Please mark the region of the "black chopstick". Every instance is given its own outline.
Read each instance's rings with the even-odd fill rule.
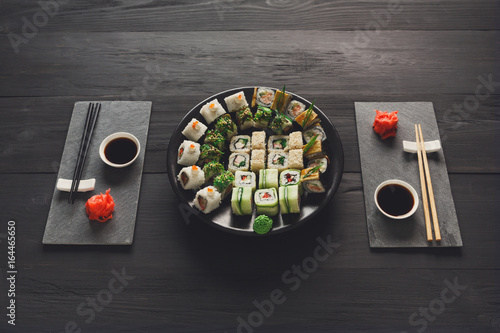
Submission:
[[[101,103],[89,103],[89,106],[80,144],[77,160],[75,167],[68,203],[73,204],[75,201],[84,166],[93,131],[101,108]]]

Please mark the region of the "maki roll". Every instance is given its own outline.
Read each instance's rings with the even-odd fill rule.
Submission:
[[[273,135],[269,137],[268,144],[268,149],[270,152],[273,151],[288,151],[289,149],[289,137],[286,135]]]
[[[303,187],[307,192],[312,193],[322,193],[326,191],[326,190],[320,178],[319,167],[321,166],[317,166],[313,168],[308,168],[301,171],[301,179]]]
[[[209,144],[213,146],[222,151],[225,149],[225,137],[216,129],[211,129],[209,130],[208,130],[206,135],[204,141],[205,144]]]
[[[189,140],[184,140],[178,148],[177,163],[185,166],[189,166],[197,163],[200,155],[200,144]]]
[[[270,169],[276,169],[281,172],[282,171],[286,169],[288,169],[288,153],[284,152],[275,151],[271,151],[268,156],[267,164],[267,168]]]
[[[219,100],[215,99],[214,100],[207,103],[201,108],[200,113],[204,118],[208,124],[212,123],[215,119],[222,115],[226,113],[226,112],[222,106],[218,101]]]
[[[303,136],[306,143],[310,142],[310,141],[315,135],[319,135],[317,139],[321,141],[325,141],[327,137],[325,132],[321,125],[320,124],[316,124],[303,132]]]
[[[221,195],[214,186],[209,186],[202,189],[197,192],[193,203],[195,207],[204,213],[207,214],[218,208],[221,202]]]
[[[251,171],[256,172],[260,170],[265,169],[265,165],[266,151],[263,149],[256,149],[251,151],[251,164],[250,162],[251,167]]]
[[[235,187],[248,187],[252,189],[252,193],[256,188],[256,175],[254,172],[248,171],[236,171],[235,175],[235,179],[234,183]]]
[[[225,171],[220,174],[216,176],[215,177],[213,183],[215,188],[221,193],[222,197],[222,199],[226,197],[232,189],[235,178],[232,172],[228,171]]]
[[[249,187],[234,187],[232,191],[231,204],[232,212],[237,215],[251,215],[253,208],[253,190]]]
[[[296,213],[300,213],[300,200],[299,185],[292,185],[279,188],[279,202],[281,214]]]
[[[294,131],[296,132],[291,132],[289,135],[289,148],[292,149],[302,149],[303,147],[303,145],[302,132],[298,131]]]
[[[273,116],[273,112],[270,108],[261,106],[259,106],[253,118],[254,122],[254,127],[260,129],[264,129],[268,127],[269,122],[272,118]]]
[[[237,111],[236,112],[236,121],[240,129],[240,130],[244,130],[250,128],[254,126],[254,122],[253,115],[249,107],[246,107],[242,109]]]
[[[230,156],[228,160],[228,170],[234,173],[239,170],[244,171],[248,171],[249,169],[250,161],[250,157],[248,153],[240,152],[235,152],[230,155]]]
[[[272,104],[271,109],[276,110],[280,113],[287,109],[288,105],[289,104],[291,99],[291,95],[285,92],[284,93],[284,88],[283,91],[276,91],[275,96]]]
[[[308,168],[312,168],[317,166],[319,165],[320,166],[319,170],[321,173],[325,173],[327,169],[329,162],[328,156],[326,154],[325,156],[316,158],[309,161],[307,166]]]
[[[300,185],[301,185],[301,170],[289,169],[285,170],[280,173],[279,181],[279,185],[281,186]]]
[[[230,151],[233,152],[242,152],[249,153],[251,148],[251,140],[250,136],[246,135],[238,135],[233,137],[232,136],[230,143]]]
[[[288,167],[294,169],[302,169],[304,168],[303,155],[303,150],[301,149],[291,149],[288,153]]]
[[[211,161],[207,163],[203,166],[203,171],[205,175],[205,181],[207,182],[215,176],[223,172],[224,170],[224,166],[220,163],[216,161]]]
[[[257,214],[264,214],[268,216],[275,216],[279,213],[278,199],[277,192],[275,188],[271,188],[267,189],[257,189],[254,195],[254,199],[256,207]]]
[[[278,170],[276,169],[264,169],[259,171],[259,187],[260,189],[271,188],[278,188]]]
[[[256,149],[260,149],[265,150],[266,148],[266,144],[265,139],[266,141],[266,135],[265,131],[254,131],[252,134],[251,145],[251,149],[255,150]]]
[[[288,134],[293,128],[293,124],[291,120],[285,115],[281,113],[277,113],[276,117],[273,119],[269,125],[269,129],[271,129],[274,133],[279,135],[284,134]]]
[[[301,102],[294,100],[292,100],[288,106],[287,111],[288,116],[292,119],[295,120],[298,115],[299,115],[306,110],[305,107],[305,105]]]
[[[222,135],[225,139],[229,141],[233,136],[237,134],[237,128],[236,124],[232,121],[231,117],[229,114],[225,114],[216,119],[215,129],[217,129]]]
[[[256,105],[260,106],[271,107],[272,103],[274,99],[275,93],[273,89],[262,87],[256,87],[254,90],[254,94],[252,100],[252,107],[255,107]]]
[[[265,234],[269,232],[272,229],[273,221],[271,218],[265,215],[260,215],[255,218],[253,225],[253,230],[258,234]]]
[[[197,166],[193,165],[181,169],[180,173],[178,175],[178,179],[183,189],[194,189],[198,188],[205,182],[205,178],[204,171]]]
[[[245,96],[243,91],[241,91],[236,93],[225,98],[224,99],[225,102],[229,112],[235,112],[247,107],[248,107],[248,104]]]
[[[295,121],[304,129],[306,129],[320,122],[320,119],[319,119],[317,114],[313,111],[313,108],[314,102],[307,110],[303,112],[295,118]]]
[[[206,130],[207,130],[207,126],[202,123],[195,118],[193,118],[186,126],[182,132],[182,134],[188,138],[188,139],[193,141],[197,141],[204,135]]]
[[[200,154],[198,164],[203,165],[206,163],[213,161],[219,162],[221,157],[223,153],[220,150],[213,146],[209,144],[202,144],[200,148]]]

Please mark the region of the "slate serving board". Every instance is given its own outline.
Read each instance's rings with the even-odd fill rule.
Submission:
[[[69,192],[62,192],[55,189],[53,196],[43,239],[43,244],[100,245],[132,245],[144,160],[152,103],[148,102],[114,101],[103,101],[101,110],[94,131],[83,172],[82,179],[95,178],[97,182],[93,191],[79,193],[74,204],[67,203]],[[122,168],[114,168],[105,164],[99,157],[99,147],[102,140],[109,135],[120,131],[129,132],[137,137],[141,145],[141,151],[136,161],[128,167]],[[89,102],[85,101],[75,103],[57,178],[72,179]],[[116,204],[112,219],[104,223],[89,220],[85,210],[85,202],[93,195],[105,192],[109,188]]]
[[[364,197],[370,248],[408,247],[462,247],[462,241],[459,226],[452,195],[443,150],[427,154],[437,209],[442,241],[427,242],[417,155],[403,152],[402,140],[415,141],[415,133],[414,124],[421,124],[425,141],[432,141],[440,138],[432,102],[355,102],[355,109],[358,140],[359,144]],[[402,220],[394,220],[387,217],[377,210],[374,200],[374,193],[377,186],[384,181],[390,179],[399,179],[407,182],[412,185],[419,194],[419,207],[412,217]],[[372,129],[373,122],[376,114],[374,110],[389,111],[398,111],[398,128],[396,137],[383,140]]]

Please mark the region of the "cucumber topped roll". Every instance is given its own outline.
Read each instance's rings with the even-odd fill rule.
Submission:
[[[279,188],[279,202],[280,206],[281,214],[300,213],[300,196],[299,185],[292,185]]]
[[[254,197],[255,204],[256,206],[257,214],[264,214],[268,216],[275,216],[279,213],[278,199],[277,192],[275,188],[271,188],[267,189],[260,189],[256,190]]]
[[[259,188],[263,189],[264,188],[278,188],[278,170],[276,169],[264,169],[259,171]]]
[[[253,207],[253,190],[249,187],[234,187],[232,191],[231,204],[232,212],[237,215],[251,215]]]

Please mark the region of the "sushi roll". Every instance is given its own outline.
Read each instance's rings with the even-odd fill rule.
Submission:
[[[280,172],[286,169],[288,169],[288,153],[284,152],[275,151],[271,151],[268,156],[267,163],[267,168],[270,169],[276,169]]]
[[[310,160],[313,159],[320,157],[324,155],[322,148],[322,141],[318,139],[313,137],[309,143],[304,146],[303,151],[304,157],[305,157]]]
[[[306,110],[305,107],[305,105],[301,102],[294,100],[292,100],[288,106],[287,111],[288,116],[292,119],[295,120],[297,117],[299,115]]]
[[[228,171],[225,171],[220,174],[214,177],[213,184],[216,189],[220,192],[223,200],[230,192],[231,192],[235,178],[232,172]]]
[[[325,141],[327,137],[325,132],[321,125],[317,124],[313,126],[303,132],[303,136],[306,143],[310,142],[310,141],[314,136],[318,134],[318,140],[323,141]]]
[[[286,135],[273,135],[269,137],[268,144],[268,148],[269,152],[274,151],[280,151],[284,152],[289,150],[289,137]]]
[[[301,149],[291,149],[288,153],[288,167],[294,169],[302,169],[304,168],[303,155],[303,150]]]
[[[303,112],[295,118],[295,120],[303,129],[307,129],[312,126],[320,122],[320,120],[318,116],[313,110],[313,106],[311,103],[311,105],[307,110]]]
[[[252,100],[252,107],[255,107],[256,105],[260,106],[271,107],[272,103],[274,99],[275,93],[273,89],[262,87],[256,87],[254,90],[254,94]]]
[[[278,197],[276,188],[269,188],[267,189],[260,189],[256,190],[254,196],[254,200],[256,207],[257,214],[263,214],[269,216],[275,216],[279,213]]]
[[[280,187],[278,191],[279,193],[279,202],[281,214],[300,213],[300,200],[299,185],[291,185],[289,186]]]
[[[236,93],[225,98],[224,98],[227,108],[230,113],[238,111],[244,108],[248,107],[248,104],[245,96],[243,91],[241,91]]]
[[[276,169],[263,169],[259,171],[259,187],[260,189],[271,188],[278,188],[278,170]]]
[[[251,137],[247,135],[239,135],[232,137],[230,143],[230,151],[233,152],[241,152],[250,153],[251,145]]]
[[[279,179],[279,186],[301,185],[301,172],[300,170],[292,169],[281,171]]]
[[[246,107],[242,109],[237,111],[236,112],[236,122],[239,127],[240,130],[244,130],[250,128],[254,126],[254,122],[253,115],[249,107]]]
[[[230,156],[228,160],[228,170],[234,173],[239,170],[244,171],[248,171],[249,169],[250,161],[250,157],[248,153],[240,152],[235,152],[230,155]]]
[[[285,115],[281,113],[278,113],[274,119],[273,119],[269,125],[269,129],[271,129],[274,133],[278,135],[287,134],[293,129],[293,124],[291,120]]]
[[[257,178],[255,173],[250,171],[236,171],[235,175],[235,179],[234,183],[235,187],[248,187],[252,189],[252,193],[256,188],[256,178]]]
[[[193,118],[186,126],[182,132],[182,134],[188,138],[190,140],[194,141],[198,141],[205,133],[207,129],[207,126],[202,123],[195,118]]]
[[[294,131],[296,132],[291,132],[289,135],[289,148],[292,149],[302,149],[303,147],[303,145],[302,132],[298,131]]]
[[[312,193],[324,193],[326,190],[320,178],[319,166],[315,166],[317,167],[304,169],[301,172],[301,180],[303,187],[307,192]]]
[[[206,163],[213,161],[219,162],[221,157],[223,153],[220,150],[213,146],[209,144],[202,144],[200,148],[200,154],[198,163],[199,165],[203,165]]]
[[[265,169],[265,165],[266,151],[263,149],[256,149],[251,151],[251,162],[250,164],[252,173],[253,172],[259,172],[259,170]]]
[[[232,212],[237,215],[251,215],[253,208],[253,190],[249,187],[234,187],[232,191],[231,204]]]
[[[220,132],[225,139],[229,141],[238,132],[236,124],[232,121],[231,117],[229,114],[225,114],[216,119],[216,121],[215,128]]]
[[[270,108],[261,106],[259,106],[253,118],[254,122],[254,127],[260,129],[264,129],[268,127],[269,123],[273,116],[273,112]]]
[[[202,189],[197,192],[193,203],[195,207],[204,213],[207,214],[211,212],[219,207],[221,202],[221,195],[214,186],[209,186]]]
[[[275,96],[272,104],[271,109],[276,110],[280,113],[281,113],[286,110],[289,104],[291,99],[291,95],[283,91],[276,91]]]
[[[222,151],[225,150],[225,137],[216,129],[211,129],[209,130],[208,130],[206,135],[204,141],[205,144],[209,144],[213,146]]]
[[[265,131],[254,131],[252,134],[251,144],[251,148],[252,150],[259,149],[265,150],[266,148],[266,135]]]
[[[200,187],[205,181],[205,177],[204,172],[201,168],[195,165],[193,165],[181,169],[180,173],[178,175],[178,179],[183,189],[196,189]]]
[[[223,107],[218,101],[219,100],[215,99],[207,103],[201,108],[200,113],[204,118],[208,124],[212,123],[215,119],[222,115],[226,113],[225,109]]]
[[[320,165],[319,171],[322,173],[325,173],[327,169],[329,162],[328,156],[326,154],[325,156],[316,158],[309,161],[307,166],[308,168],[312,168],[317,166]]]
[[[181,144],[178,149],[177,161],[179,165],[189,166],[197,163],[200,155],[200,144],[189,140],[184,140]]]
[[[220,163],[216,161],[210,161],[203,166],[203,170],[205,175],[205,182],[207,182],[215,176],[223,172],[224,170],[224,166]]]

